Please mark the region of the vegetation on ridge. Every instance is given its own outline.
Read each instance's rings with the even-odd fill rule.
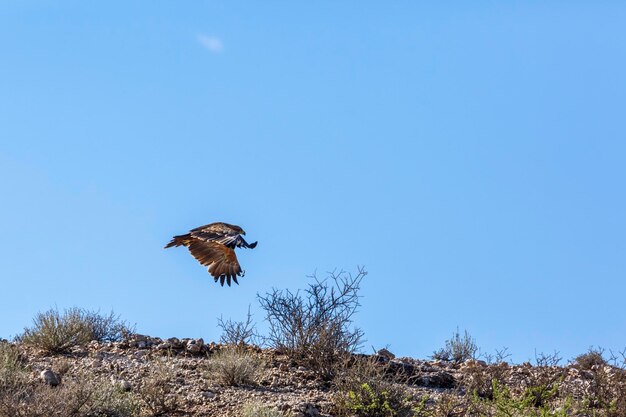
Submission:
[[[506,349],[492,356],[479,353],[478,345],[468,332],[456,330],[429,362],[406,358],[396,359],[386,349],[370,356],[356,353],[363,339],[363,331],[353,326],[353,316],[360,304],[358,293],[365,271],[361,269],[354,275],[343,272],[329,274],[325,279],[312,278],[308,287],[303,291],[275,290],[257,297],[270,326],[270,335],[259,335],[249,311],[245,322],[218,319],[222,345],[205,345],[203,340],[175,339],[163,340],[135,334],[132,328],[112,313],[106,315],[78,308],[60,311],[51,309],[36,316],[33,324],[12,342],[0,341],[0,417],[105,417],[191,416],[200,415],[263,417],[337,416],[342,417],[564,417],[569,416],[618,417],[626,415],[626,352],[615,353],[592,347],[562,367],[559,354],[536,354],[534,364],[513,365],[507,362]],[[263,350],[250,342],[256,342],[272,349]],[[295,403],[286,401],[286,397],[299,399]]]

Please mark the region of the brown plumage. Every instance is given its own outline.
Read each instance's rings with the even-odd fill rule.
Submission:
[[[194,258],[201,264],[208,267],[208,271],[214,278],[215,282],[219,281],[223,287],[225,280],[230,287],[231,280],[238,284],[237,276],[244,276],[244,272],[240,266],[234,251],[235,247],[254,248],[258,242],[248,244],[241,235],[245,235],[245,231],[241,227],[221,222],[217,222],[192,229],[188,234],[176,236],[164,247],[186,246]]]

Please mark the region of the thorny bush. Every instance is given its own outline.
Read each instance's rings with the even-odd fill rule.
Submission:
[[[358,268],[357,274],[353,275],[344,271],[328,273],[327,278],[321,279],[314,275],[310,277],[313,281],[304,291],[295,291],[274,289],[263,296],[258,295],[260,303],[265,312],[269,327],[268,345],[284,352],[293,360],[311,369],[324,379],[330,379],[335,375],[345,359],[361,345],[363,333],[360,329],[353,327],[353,316],[360,305],[358,294],[361,282],[367,273],[363,268]]]

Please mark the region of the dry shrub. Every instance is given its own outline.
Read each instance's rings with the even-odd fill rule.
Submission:
[[[64,378],[62,384],[56,387],[51,387],[42,383],[33,381],[28,382],[24,380],[19,386],[15,385],[0,392],[0,417],[121,417],[130,417],[138,415],[139,407],[132,394],[119,391],[108,380],[95,377],[91,375],[81,374],[73,378]]]
[[[275,408],[255,403],[245,405],[242,412],[242,417],[291,417],[293,413],[285,413]]]
[[[37,347],[49,353],[61,353],[69,351],[72,347],[86,344],[92,340],[101,341],[115,341],[120,340],[133,331],[131,327],[112,312],[107,315],[79,308],[74,307],[66,310],[62,313],[56,308],[40,313],[33,319],[33,326],[25,329],[22,335],[17,338],[19,342]]]
[[[503,384],[506,375],[511,367],[505,362],[501,362],[489,365],[485,365],[477,361],[469,361],[461,370],[461,384],[467,394],[474,395],[484,398],[493,399],[493,380]]]
[[[457,328],[456,332],[452,334],[452,338],[446,341],[444,347],[434,352],[432,358],[436,360],[449,361],[453,361],[459,363],[471,359],[475,359],[478,347],[474,340],[466,330],[462,336]]]
[[[222,333],[220,337],[220,342],[227,345],[243,347],[252,343],[256,342],[259,337],[256,330],[249,307],[245,322],[239,321],[233,321],[229,319],[225,321],[222,317],[218,318],[218,327],[222,328]]]
[[[17,347],[14,345],[5,341],[0,341],[0,389],[13,385],[26,377],[27,369],[26,364]]]
[[[406,386],[407,378],[390,372],[387,364],[378,363],[374,357],[357,357],[351,364],[335,377],[334,382],[337,391],[333,398],[334,412],[339,416],[375,417],[412,416],[412,395]]]
[[[541,368],[545,368],[558,367],[562,359],[558,351],[555,351],[551,353],[547,353],[541,352],[539,353],[535,352],[535,357],[534,361],[536,366]]]
[[[563,360],[558,351],[551,353],[535,353],[535,368],[527,370],[526,377],[523,387],[523,396],[528,404],[538,408],[547,406],[549,402],[556,398],[563,380],[566,374],[566,370],[558,364]]]
[[[603,350],[599,349],[591,349],[587,353],[576,358],[581,358],[581,362],[576,361],[575,366],[580,367],[588,382],[582,391],[578,389],[571,390],[570,394],[583,398],[584,411],[590,415],[606,417],[622,417],[626,415],[626,357],[624,351],[620,352],[621,360],[611,353],[610,365],[608,360],[604,359]],[[592,355],[586,356],[590,351]]]
[[[482,417],[486,417],[487,414],[482,413],[476,405],[472,403],[470,399],[459,395],[455,392],[443,392],[430,407],[429,411],[423,414],[423,416],[434,417],[459,417],[469,415],[477,415]],[[476,411],[480,411],[477,414]]]
[[[503,383],[510,370],[510,366],[507,360],[511,355],[507,352],[507,348],[495,351],[495,354],[485,354],[486,362],[474,360],[467,361],[460,369],[461,377],[460,379],[461,385],[467,394],[474,395],[485,398],[493,399],[493,380],[499,383]]]
[[[159,360],[155,360],[151,367],[151,373],[143,379],[137,393],[142,402],[144,412],[148,412],[150,416],[162,416],[177,413],[181,408],[181,399],[176,390],[176,372],[174,368],[167,358]]]
[[[574,364],[579,368],[585,370],[591,370],[595,366],[604,366],[608,364],[607,360],[604,357],[604,350],[600,348],[596,348],[590,347],[587,352],[578,356],[574,360]]]
[[[352,327],[352,318],[360,304],[358,293],[361,281],[367,273],[362,267],[355,276],[344,271],[329,273],[327,279],[319,279],[313,274],[313,281],[305,291],[276,290],[258,297],[270,327],[270,333],[267,339],[269,345],[285,353],[294,361],[309,368],[328,381],[339,371],[346,358],[360,346],[363,334],[360,329]]]
[[[206,374],[209,379],[216,382],[221,385],[229,386],[256,385],[264,368],[264,362],[255,354],[246,350],[233,347],[227,347],[212,355],[208,360],[206,366]]]

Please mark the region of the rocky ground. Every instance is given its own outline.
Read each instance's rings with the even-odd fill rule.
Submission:
[[[336,393],[333,384],[318,378],[314,372],[289,360],[286,356],[272,350],[246,347],[247,351],[259,359],[263,365],[256,384],[226,385],[212,378],[207,370],[207,364],[211,357],[224,347],[213,343],[206,344],[202,339],[163,339],[135,335],[127,341],[106,343],[92,342],[86,346],[73,348],[71,353],[51,355],[38,352],[35,348],[19,347],[26,360],[31,380],[38,380],[40,384],[57,385],[78,375],[91,375],[107,381],[126,392],[144,392],[152,386],[152,394],[148,393],[147,401],[164,401],[162,409],[153,414],[196,416],[242,416],[242,410],[247,404],[258,403],[273,407],[291,416],[333,416],[333,397]],[[461,363],[438,361],[426,361],[409,358],[395,358],[391,352],[383,350],[373,357],[378,363],[386,364],[388,372],[402,376],[405,385],[416,398],[427,396],[434,404],[440,396],[467,397],[466,393],[470,391],[488,396],[493,378],[503,381],[514,391],[520,392],[529,387],[544,385],[548,387],[556,381],[564,397],[593,399],[597,372],[573,365],[565,367],[552,366],[534,367],[529,364],[511,365],[504,363],[488,365],[483,361],[471,360]],[[608,366],[603,374],[608,378],[622,370]]]

